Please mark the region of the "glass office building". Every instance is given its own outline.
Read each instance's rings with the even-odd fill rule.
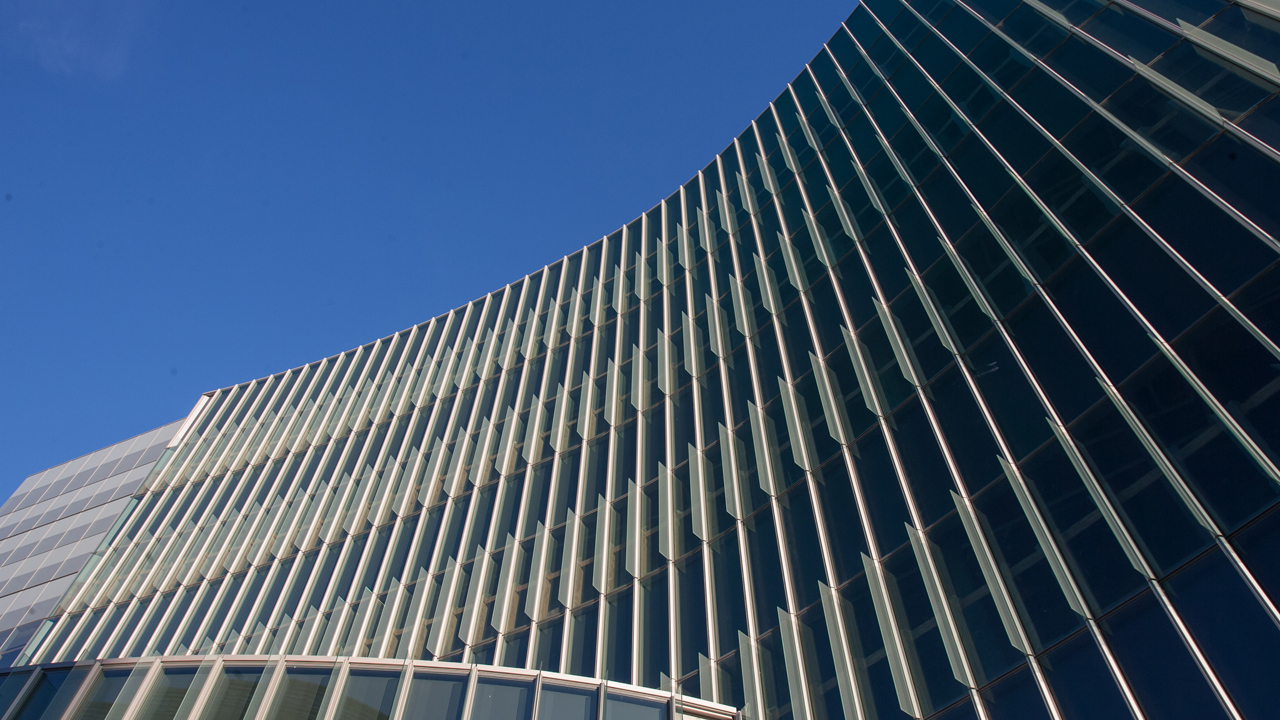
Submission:
[[[596,243],[444,316],[329,359],[204,395],[106,536],[0,681],[10,720],[353,718],[653,718],[1051,720],[1274,718],[1280,695],[1280,328],[1280,7],[1272,0],[868,0],[733,143],[659,205]]]

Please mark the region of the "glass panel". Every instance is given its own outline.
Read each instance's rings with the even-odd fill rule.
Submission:
[[[1085,632],[1068,641],[1043,657],[1041,664],[1047,681],[1053,691],[1064,720],[1130,720],[1131,716],[1123,697],[1091,635]]]
[[[1141,705],[1150,717],[1225,718],[1224,712],[1158,603],[1149,592],[1122,608],[1101,623],[1116,657]]]
[[[1049,720],[1050,716],[1030,669],[1025,666],[981,693],[986,702],[990,719],[995,720]]]
[[[504,680],[482,677],[477,685],[470,720],[529,720],[532,711],[533,689],[533,681]]]
[[[274,709],[273,720],[316,720],[327,698],[335,670],[330,668],[292,667],[287,669],[283,687],[278,691],[273,701]]]
[[[135,720],[173,720],[186,705],[187,712],[182,713],[184,719],[189,712],[189,707],[194,701],[201,688],[208,673],[208,667],[187,667],[165,668],[155,682],[143,707]]]
[[[610,693],[606,700],[604,720],[667,720],[667,707],[666,703],[627,697]]]
[[[1260,718],[1272,713],[1277,706],[1277,685],[1275,681],[1280,675],[1280,631],[1222,553],[1216,550],[1169,580],[1167,585],[1175,605],[1198,643],[1245,717]]]
[[[1166,339],[1174,338],[1214,305],[1213,300],[1158,246],[1129,217],[1121,217],[1107,228],[1087,249],[1137,308]]]
[[[468,681],[467,676],[453,675],[437,675],[417,673],[413,677],[406,709],[406,717],[419,718],[426,720],[458,720],[462,713]]]
[[[31,673],[30,671],[12,673],[5,675],[0,682],[0,713],[5,712],[13,702],[28,680]]]
[[[1277,21],[1269,17],[1237,5],[1231,5],[1206,25],[1204,29],[1228,42],[1253,54],[1275,62],[1280,61],[1280,31],[1277,27]]]
[[[1136,540],[1144,548],[1146,556],[1166,572],[1210,543],[1210,537],[1195,520],[1175,489],[1147,453],[1136,436],[1112,404],[1106,403],[1094,409],[1071,429],[1085,458],[1131,530],[1136,532]]]
[[[1276,91],[1275,85],[1184,40],[1174,47],[1152,64],[1153,69],[1176,82],[1215,107],[1226,117],[1233,120]]]
[[[1147,222],[1182,256],[1224,294],[1230,294],[1276,259],[1275,252],[1179,177],[1168,176],[1134,205],[1135,211]]]
[[[1243,561],[1273,602],[1280,601],[1280,510],[1274,510],[1238,534],[1232,541]]]
[[[252,704],[256,707],[260,687],[266,687],[262,684],[264,667],[225,667],[218,684],[208,702],[204,715],[203,720],[243,720]]]
[[[90,666],[44,672],[38,681],[36,686],[14,716],[14,720],[55,720],[60,717],[90,671]]]
[[[121,699],[127,704],[129,697],[120,698],[121,693],[124,689],[127,681],[132,672],[132,668],[105,668],[95,682],[92,690],[74,716],[76,720],[103,720],[111,710],[117,699]]]
[[[538,720],[596,720],[596,710],[597,690],[593,689],[564,687],[552,685],[543,685],[538,704]]]
[[[1104,10],[1082,25],[1082,29],[1123,55],[1135,57],[1142,62],[1148,62],[1170,47],[1178,39],[1173,34],[1114,3],[1110,3]]]
[[[392,712],[401,673],[396,671],[352,669],[345,683],[342,702],[338,712],[338,720],[387,720]]]
[[[1222,134],[1185,164],[1187,169],[1220,197],[1273,236],[1280,232],[1280,211],[1276,207],[1274,189],[1280,181],[1280,165],[1251,146],[1226,134]]]
[[[1233,530],[1259,510],[1274,502],[1280,490],[1261,470],[1231,433],[1165,357],[1160,356],[1120,389],[1182,475],[1221,524]],[[1217,351],[1240,351],[1241,355],[1232,371],[1236,376],[1235,385],[1247,384],[1252,379],[1245,370],[1244,346],[1227,342],[1224,336]],[[1208,374],[1210,360],[1201,353],[1189,357],[1192,368],[1215,381],[1221,379]],[[1244,337],[1252,345],[1252,338]]]

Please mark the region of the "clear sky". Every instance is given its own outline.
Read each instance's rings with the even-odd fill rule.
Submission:
[[[485,2],[162,2],[158,0],[4,0],[0,8],[0,369],[5,382],[0,420],[0,500],[29,474],[187,415],[200,393],[310,362],[413,325],[500,287],[616,229],[665,197],[723,149],[792,79],[855,6],[852,0],[801,3],[738,1],[489,3]]]

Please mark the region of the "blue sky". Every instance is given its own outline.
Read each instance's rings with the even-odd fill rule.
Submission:
[[[156,0],[7,0],[0,9],[0,365],[7,383],[0,423],[0,498],[29,474],[184,416],[202,392],[297,366],[413,325],[484,294],[600,237],[657,203],[723,149],[797,73],[852,10],[853,1],[778,2],[328,3],[160,2]]]

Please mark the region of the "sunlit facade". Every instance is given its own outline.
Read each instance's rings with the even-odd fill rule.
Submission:
[[[1280,663],[1280,272],[1280,12],[1273,3],[1211,0],[873,0],[859,6],[800,74],[735,141],[670,197],[612,234],[497,291],[428,322],[329,359],[203,395],[101,544],[24,646],[0,692],[21,720],[99,718],[143,719],[653,718],[1051,720],[1275,717]]]

